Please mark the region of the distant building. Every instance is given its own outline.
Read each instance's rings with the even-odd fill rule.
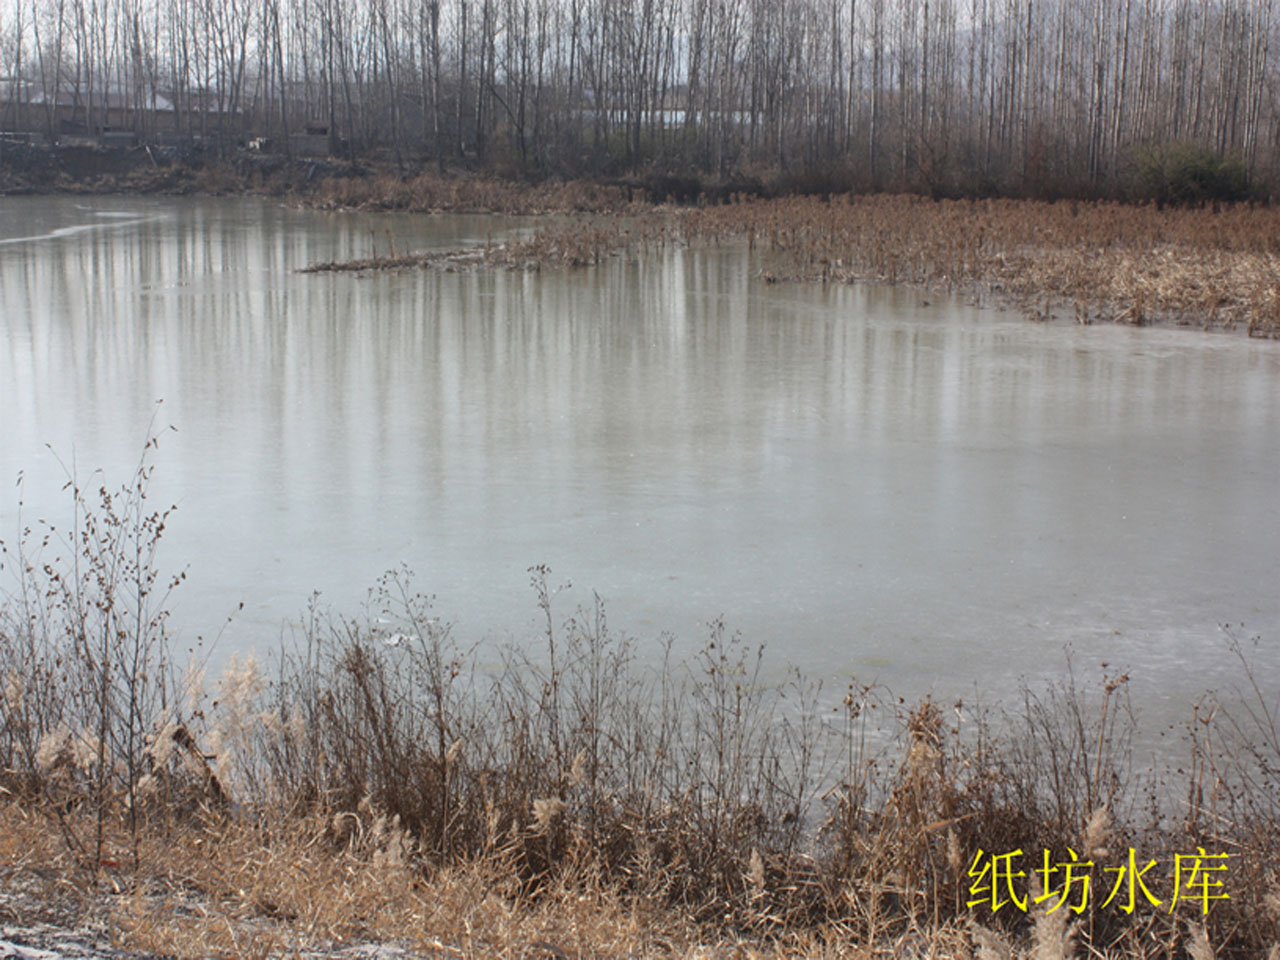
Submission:
[[[174,105],[176,98],[146,86],[128,87],[114,84],[102,87],[64,82],[55,87],[45,88],[37,79],[0,77],[0,131],[10,134],[48,135],[62,142],[80,142],[103,146],[128,146],[143,140],[164,143],[176,143],[216,136],[237,136],[242,126],[239,112],[220,108],[216,97],[203,90],[182,91],[183,110]]]

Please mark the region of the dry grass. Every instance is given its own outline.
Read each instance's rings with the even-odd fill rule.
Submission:
[[[302,273],[393,271],[430,268],[448,272],[484,266],[526,270],[593,266],[615,256],[646,256],[674,240],[673,223],[663,217],[651,215],[620,219],[584,216],[540,228],[528,235],[505,242],[489,243],[453,250],[401,254],[393,249],[390,255],[343,261],[320,262],[303,268]]]
[[[516,215],[559,213],[614,213],[637,209],[631,190],[583,181],[551,181],[533,184],[480,176],[449,176],[425,172],[411,177],[404,177],[386,173],[370,176],[326,179],[306,197],[308,204],[324,209],[351,209],[420,212],[486,212]]]
[[[1246,327],[1252,336],[1277,336],[1280,325],[1280,210],[1244,205],[1170,209],[1116,204],[1009,200],[936,201],[910,196],[841,197],[828,203],[808,197],[745,202],[688,213],[683,228],[687,238],[744,237],[765,252],[763,274],[767,280],[882,281],[984,289],[1009,296],[1041,320],[1057,310],[1085,324],[1099,320],[1141,324],[1168,320],[1207,327]]]
[[[1186,760],[1143,779],[1131,767],[1127,675],[1078,682],[1070,669],[1055,688],[1027,691],[1008,714],[942,709],[928,699],[911,709],[856,683],[835,698],[798,675],[777,686],[761,683],[763,654],[716,623],[688,662],[636,660],[631,644],[609,627],[601,606],[560,618],[548,569],[529,571],[544,629],[538,645],[503,648],[501,668],[481,670],[404,572],[388,574],[355,619],[311,612],[298,646],[283,651],[269,680],[253,659],[233,659],[216,685],[176,677],[168,661],[155,552],[166,514],[147,510],[146,462],[130,485],[90,502],[75,488],[77,527],[66,533],[33,529],[2,555],[19,588],[0,609],[0,789],[0,862],[9,874],[39,871],[61,890],[108,893],[112,927],[126,944],[181,956],[278,956],[306,945],[395,938],[447,956],[692,956],[707,955],[868,957],[1151,956],[1153,943],[1251,959],[1280,944],[1280,698],[1254,681],[1255,644],[1228,635],[1228,649],[1241,662],[1242,691],[1190,707]],[[971,908],[977,851],[1006,852],[1027,850],[1027,883],[1045,849],[1061,864],[1073,849],[1094,863],[1095,901],[1080,918],[1059,911]],[[1221,898],[1204,914],[1194,898],[1171,910],[1140,904],[1132,914],[1098,905],[1106,881],[1131,855],[1159,860],[1145,880],[1168,901],[1176,854],[1230,852]]]
[[[694,209],[661,208],[641,218],[585,218],[552,224],[515,243],[443,254],[400,256],[314,266],[309,270],[362,270],[485,264],[521,268],[591,265],[613,255],[641,256],[671,243],[694,246],[744,241],[758,257],[758,275],[764,282],[902,282],[986,292],[1020,305],[1036,320],[1065,315],[1080,323],[1117,322],[1138,325],[1167,321],[1207,328],[1245,328],[1251,336],[1280,337],[1280,210],[1242,204],[1195,209],[1078,202],[1048,203],[1022,200],[934,201],[920,197],[879,195],[868,197],[752,199]],[[485,208],[517,212],[607,209],[608,199],[581,198],[582,184],[571,184],[549,194],[532,189],[525,203],[504,200],[503,186]],[[489,189],[488,181],[440,181],[454,189]],[[433,209],[431,203],[405,206],[393,191],[387,209]],[[439,203],[456,209],[454,198]]]
[[[395,941],[430,955],[466,957],[525,956],[540,943],[568,955],[620,956],[637,951],[686,953],[696,942],[694,929],[673,913],[650,913],[604,890],[587,874],[550,887],[533,900],[525,895],[500,851],[458,866],[426,868],[405,831],[370,817],[354,835],[342,836],[325,816],[230,821],[218,818],[156,828],[143,845],[143,869],[119,870],[112,859],[94,878],[73,871],[58,839],[17,805],[0,806],[0,859],[12,877],[38,865],[46,878],[55,870],[62,883],[45,885],[42,897],[73,901],[82,915],[92,910],[112,932],[118,946],[176,957],[265,957],[367,942]]]

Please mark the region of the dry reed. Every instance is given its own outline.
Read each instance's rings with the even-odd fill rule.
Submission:
[[[1020,306],[1033,318],[1068,317],[1080,323],[1114,322],[1138,325],[1167,322],[1211,328],[1243,328],[1253,337],[1280,337],[1280,211],[1246,204],[1177,209],[1095,202],[1044,202],[1020,200],[933,201],[922,197],[877,195],[868,197],[749,199],[693,209],[663,208],[643,217],[570,220],[543,227],[526,239],[482,249],[317,265],[309,270],[370,269],[487,264],[521,268],[591,265],[616,254],[642,255],[670,244],[702,246],[731,242],[746,243],[755,256],[757,276],[766,282],[871,282],[910,283],[983,292]],[[533,193],[526,204],[493,202],[493,210],[602,210],[606,203]],[[404,209],[403,203],[387,200],[387,208]]]
[[[323,209],[350,209],[419,212],[484,212],[517,215],[559,213],[615,213],[635,209],[633,194],[624,188],[607,186],[580,180],[547,182],[532,184],[479,176],[447,176],[428,172],[409,177],[386,173],[365,177],[327,178],[305,197],[307,204]]]
[[[1096,202],[1043,202],[1019,200],[934,201],[914,196],[841,197],[828,202],[810,198],[751,201],[689,212],[684,218],[685,236],[719,239],[741,236],[763,251],[761,274],[771,280],[911,282],[953,288],[978,288],[1007,296],[1040,320],[1059,310],[1083,323],[1105,320],[1138,324],[1167,321],[1210,327],[1242,327],[1255,336],[1277,336],[1280,328],[1280,211],[1247,205],[1170,209]]]
[[[145,511],[146,466],[120,496],[80,503],[79,533],[65,541],[34,528],[3,554],[19,588],[0,609],[0,788],[0,862],[28,875],[54,875],[65,889],[104,891],[122,942],[179,956],[268,956],[322,944],[398,938],[436,955],[693,956],[709,944],[757,956],[962,957],[985,954],[1149,956],[1151,943],[1216,943],[1218,957],[1260,957],[1280,941],[1280,802],[1279,700],[1256,681],[1254,644],[1227,634],[1228,648],[1240,661],[1244,695],[1198,704],[1189,721],[1191,760],[1143,780],[1130,767],[1126,676],[1079,683],[1071,669],[1054,688],[1027,691],[1011,713],[944,711],[928,699],[908,710],[874,688],[853,684],[836,699],[798,675],[775,687],[761,681],[764,653],[716,623],[691,659],[639,662],[599,606],[561,618],[547,569],[529,571],[543,629],[536,645],[502,649],[500,667],[482,671],[402,570],[384,577],[357,618],[310,612],[298,644],[282,652],[270,680],[252,658],[232,661],[215,689],[174,677],[164,654],[163,615],[137,616],[153,585],[168,583],[153,563],[163,515]],[[978,852],[1045,851],[1060,863],[1073,851],[1094,862],[1097,887],[1135,851],[1160,862],[1145,881],[1167,895],[1177,859],[1198,849],[1233,854],[1222,877],[1228,898],[1127,912],[1094,904],[1079,919],[1048,903],[996,913],[974,906]],[[80,574],[59,543],[80,550]],[[134,558],[111,568],[93,558]]]

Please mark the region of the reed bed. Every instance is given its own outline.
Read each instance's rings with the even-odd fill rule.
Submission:
[[[1142,324],[1165,321],[1209,327],[1244,328],[1253,336],[1280,336],[1280,211],[1244,204],[1198,208],[1164,208],[1095,202],[1044,202],[1021,200],[934,200],[912,196],[838,197],[828,202],[813,198],[753,200],[689,212],[683,219],[683,234],[691,241],[744,237],[763,252],[762,276],[771,281],[906,282],[961,289],[981,289],[1005,295],[1041,320],[1057,311],[1084,324],[1100,320]]]
[[[527,235],[501,242],[489,242],[452,250],[391,254],[343,261],[317,262],[301,269],[302,273],[354,272],[359,273],[413,269],[436,269],[448,271],[485,267],[531,270],[593,266],[616,256],[642,257],[676,242],[675,222],[665,217],[650,215],[621,218],[581,217],[539,228]]]
[[[386,173],[362,177],[326,178],[307,196],[306,203],[321,209],[349,209],[414,212],[485,212],[519,215],[558,213],[613,213],[634,209],[633,192],[621,187],[603,185],[581,180],[553,181],[531,184],[479,176],[447,176],[424,171],[409,178]]]
[[[320,265],[308,269],[390,269],[460,263],[521,268],[592,265],[612,256],[641,256],[670,244],[695,247],[733,242],[748,244],[757,257],[759,278],[765,282],[860,282],[909,283],[989,294],[1022,308],[1032,319],[1068,318],[1077,322],[1174,323],[1212,329],[1244,329],[1253,337],[1280,337],[1280,210],[1243,204],[1192,209],[1098,203],[1013,200],[931,200],[921,197],[876,195],[863,197],[754,199],[740,197],[727,204],[694,208],[663,207],[646,216],[572,219],[541,227],[531,237],[506,245],[411,259],[393,257]]]
[[[1127,675],[1080,676],[1075,669],[1001,707],[900,703],[885,691],[853,681],[836,692],[795,673],[777,685],[763,682],[766,653],[716,622],[689,659],[638,657],[634,643],[610,625],[603,607],[559,612],[551,570],[529,570],[541,632],[483,655],[456,635],[403,569],[381,578],[364,609],[345,616],[315,608],[265,671],[253,658],[233,658],[216,682],[174,670],[163,612],[164,591],[181,579],[163,576],[154,559],[169,513],[148,506],[146,469],[119,491],[72,489],[75,519],[66,531],[34,526],[1,554],[13,586],[0,612],[0,860],[7,872],[105,910],[121,944],[178,956],[276,956],[320,945],[396,938],[432,956],[1148,957],[1211,950],[1221,957],[1263,957],[1280,946],[1280,697],[1252,671],[1258,643],[1227,632],[1223,652],[1240,662],[1241,691],[1189,705],[1181,755],[1165,766],[1134,765]],[[1039,853],[1094,864],[1095,900],[1079,914],[1033,901]],[[1017,880],[1027,909],[990,910],[978,869],[984,854],[1034,853]],[[1180,857],[1199,852],[1227,865],[1212,903],[1189,893],[1171,910]],[[1164,905],[1138,900],[1133,911],[1099,905],[1111,876],[1155,859],[1143,878]]]

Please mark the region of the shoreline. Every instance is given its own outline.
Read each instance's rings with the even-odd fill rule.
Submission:
[[[1270,238],[1280,234],[1280,215],[1244,205],[1193,210],[1128,207],[1108,203],[1059,205],[1032,201],[934,201],[907,195],[868,195],[830,198],[737,199],[727,204],[700,207],[650,206],[625,219],[580,212],[569,221],[539,228],[528,238],[508,244],[310,264],[299,272],[365,272],[422,268],[498,267],[528,269],[587,267],[617,256],[642,257],[666,248],[702,249],[730,242],[745,243],[761,260],[755,279],[763,283],[882,283],[993,298],[1034,321],[1066,320],[1083,325],[1173,326],[1243,332],[1253,339],[1280,339],[1280,257]]]
[[[147,150],[114,151],[104,171],[104,150],[64,149],[57,170],[45,162],[0,166],[0,194],[42,194],[267,196],[317,210],[422,213],[477,213],[569,217],[571,222],[544,226],[519,243],[308,265],[302,272],[498,267],[527,269],[587,267],[617,255],[643,255],[666,246],[694,247],[742,240],[761,255],[760,282],[904,284],[994,297],[1033,320],[1238,329],[1257,339],[1280,339],[1280,210],[1247,203],[1165,208],[1100,201],[1047,201],[1004,199],[937,200],[913,195],[770,196],[743,192],[732,181],[692,197],[670,176],[607,182],[583,181],[514,182],[467,171],[402,173],[385,163],[362,166],[320,158],[298,159],[243,153],[233,161],[161,163]],[[674,203],[682,195],[698,204]]]
[[[1189,704],[1178,754],[1152,771],[1134,764],[1128,673],[1073,670],[993,704],[905,703],[873,684],[826,691],[801,675],[775,685],[758,683],[762,652],[714,628],[699,653],[645,668],[599,607],[559,620],[544,568],[531,571],[546,625],[539,644],[507,647],[499,674],[480,669],[409,580],[389,573],[362,615],[321,618],[308,624],[306,651],[265,674],[253,658],[232,660],[216,686],[170,675],[160,616],[86,646],[99,660],[67,661],[82,641],[42,627],[24,644],[20,624],[79,624],[90,638],[128,609],[125,589],[79,612],[55,563],[26,569],[36,620],[0,604],[0,789],[0,938],[94,960],[158,957],[598,958],[813,957],[834,960],[1016,956],[1070,960],[1081,950],[1138,959],[1156,943],[1241,960],[1280,952],[1280,806],[1267,784],[1277,769],[1280,703],[1254,668],[1266,651],[1228,631],[1221,654],[1237,662],[1247,701],[1209,693]],[[1150,897],[1128,908],[1107,896],[1114,874],[1141,869]],[[983,857],[1021,857],[1007,889],[983,881]],[[1095,883],[1092,901],[1061,880],[1065,862]],[[1192,859],[1222,886],[1181,890]],[[119,670],[121,689],[103,694],[96,661]],[[1041,853],[1059,872],[1034,885]],[[109,553],[146,533],[121,531]],[[123,694],[139,706],[117,713]]]
[[[1154,938],[1170,952],[1202,939],[1229,957],[1263,956],[1280,938],[1280,880],[1273,873],[1280,830],[1275,798],[1254,774],[1278,769],[1264,731],[1275,728],[1274,684],[1263,682],[1255,703],[1181,702],[1188,730],[1158,785],[1133,765],[1132,735],[1125,732],[1129,678],[1096,671],[1019,703],[1016,694],[985,715],[968,704],[904,703],[851,683],[848,690],[764,683],[748,645],[718,631],[688,660],[645,669],[599,609],[553,618],[546,570],[531,570],[547,629],[541,640],[495,657],[501,668],[472,672],[472,648],[438,621],[413,586],[389,576],[361,614],[309,621],[305,657],[267,676],[245,663],[231,665],[217,687],[196,689],[171,675],[154,567],[119,567],[118,556],[150,564],[166,515],[149,515],[143,470],[107,509],[79,488],[88,539],[80,567],[41,563],[40,532],[9,548],[21,597],[0,594],[0,865],[48,870],[48,888],[108,897],[102,920],[125,947],[178,957],[299,955],[317,944],[405,941],[425,956],[587,958],[731,956],[853,958],[925,956],[966,960],[998,943],[1066,960],[1078,935],[1081,950],[1142,957]],[[1200,849],[1233,855],[1230,897],[1211,911],[1096,908],[1084,914],[973,910],[977,856],[1024,850],[1091,860],[1100,888],[1136,854],[1161,861],[1147,878],[1167,903],[1176,862]],[[693,210],[681,228],[702,243],[736,234],[751,213],[751,241],[802,266],[828,230],[806,230],[798,211],[876,227],[874,216],[922,206],[905,198],[869,198],[863,203]],[[910,262],[886,244],[884,264]]]
[[[370,779],[358,794],[344,788],[343,757],[330,754],[330,780],[252,783],[253,748],[225,725],[248,721],[251,740],[306,751],[306,739],[252,682],[222,683],[222,694],[258,703],[206,704],[208,728],[170,723],[146,738],[150,773],[99,811],[92,796],[93,770],[68,755],[34,770],[6,769],[0,813],[0,953],[12,946],[39,960],[129,960],[294,957],[304,960],[468,960],[483,957],[619,960],[641,957],[865,960],[931,956],[943,960],[1022,956],[1066,960],[1102,949],[1116,959],[1147,957],[1151,940],[1198,957],[1255,958],[1280,952],[1280,883],[1271,870],[1280,833],[1272,797],[1235,791],[1233,746],[1221,742],[1192,762],[1187,783],[1209,790],[1186,815],[1147,820],[1143,788],[1125,766],[1125,674],[1077,686],[1051,717],[1037,712],[1054,702],[1033,696],[1025,720],[1044,723],[1043,740],[1024,739],[1004,720],[975,712],[976,739],[927,698],[912,708],[876,701],[873,689],[850,686],[840,722],[857,754],[810,813],[787,825],[785,795],[755,803],[706,794],[702,810],[725,830],[719,855],[695,845],[698,809],[673,800],[669,812],[640,810],[645,794],[607,794],[618,772],[612,748],[593,758],[588,739],[571,761],[548,742],[543,771],[483,768],[483,735],[462,733],[441,755],[403,729],[383,732],[415,758],[398,785],[383,778],[399,767],[384,745],[366,741]],[[345,625],[319,642],[341,646],[318,690],[343,685],[347,722],[358,721],[361,684],[380,690],[391,675],[379,633]],[[458,808],[458,850],[450,854],[431,823],[413,820],[411,793],[457,765],[442,785]],[[1032,873],[1042,849],[1081,863],[1094,882],[1093,899],[1070,886],[1038,906]],[[1011,886],[1012,908],[995,912],[976,868],[981,858],[1015,850],[1035,852]],[[1190,887],[1179,910],[1168,909],[1175,862],[1199,849],[1224,885],[1202,904]],[[1107,896],[1113,873],[1135,854],[1152,894],[1129,914]],[[478,846],[467,840],[471,784],[477,774],[489,824]],[[897,731],[886,749],[863,755],[869,710]],[[1222,703],[1196,708],[1188,723],[1212,723],[1201,748],[1235,721],[1208,718]],[[759,772],[735,769],[733,759],[723,771],[752,797]],[[727,732],[756,744],[752,706]],[[564,673],[562,693],[581,692],[588,673]],[[1172,781],[1173,761],[1158,777],[1172,799],[1186,787]],[[701,878],[679,849],[708,858]],[[1036,743],[1067,755],[1018,753]],[[95,852],[93,834],[104,825],[106,842]],[[1084,725],[1073,747],[1072,712]],[[519,715],[538,729],[548,716]],[[452,711],[468,708],[448,692]],[[637,695],[620,697],[629,713]]]

